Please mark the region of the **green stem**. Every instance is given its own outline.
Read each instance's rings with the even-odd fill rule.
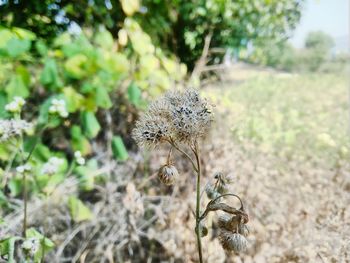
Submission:
[[[197,243],[199,258],[199,263],[203,263],[202,248],[201,240],[200,219],[200,199],[201,195],[200,186],[201,168],[200,159],[200,155],[199,148],[197,142],[195,142],[195,147],[194,151],[196,159],[197,167],[197,173],[196,192],[196,225],[195,232],[196,230]]]
[[[23,230],[22,234],[24,238],[26,238],[27,220],[27,194],[26,171],[25,172],[24,170],[22,179],[23,183],[23,189],[24,207],[23,224]]]

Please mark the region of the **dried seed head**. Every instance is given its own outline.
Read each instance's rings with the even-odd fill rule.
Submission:
[[[133,131],[132,135],[135,141],[141,146],[155,146],[165,141],[170,139],[171,135],[171,128],[169,122],[165,122],[161,116],[157,116],[152,114],[145,114],[140,120],[136,122],[136,126]]]
[[[218,222],[219,228],[225,229],[229,231],[236,232],[237,229],[240,223],[240,219],[239,217],[234,215],[234,216],[229,215],[225,214],[219,217]]]
[[[162,97],[150,105],[148,112],[141,117],[133,131],[133,137],[140,146],[155,145],[167,141],[171,139],[180,142],[190,142],[205,135],[210,127],[212,119],[211,111],[207,102],[200,98],[198,91],[190,89],[183,92],[177,91],[172,91],[167,93]]]
[[[161,182],[165,184],[166,185],[173,185],[179,175],[177,170],[175,166],[167,164],[161,167],[158,172],[158,176]]]
[[[237,253],[240,252],[245,251],[247,248],[247,242],[246,238],[242,235],[238,233],[234,233],[230,231],[228,231],[224,229],[220,229],[219,239],[222,246],[225,250],[233,251]]]
[[[212,200],[220,196],[220,194],[215,188],[213,185],[208,184],[207,186],[206,184],[205,190],[207,197]]]
[[[246,237],[249,235],[249,229],[246,224],[244,224],[240,223],[238,226],[238,233]]]

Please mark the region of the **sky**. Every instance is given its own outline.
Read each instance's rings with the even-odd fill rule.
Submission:
[[[301,20],[295,31],[293,36],[289,41],[296,47],[302,47],[306,36],[308,32],[321,30],[330,35],[335,39],[336,45],[343,49],[347,49],[349,45],[349,26],[350,20],[349,18],[350,8],[349,4],[350,0],[306,0]]]

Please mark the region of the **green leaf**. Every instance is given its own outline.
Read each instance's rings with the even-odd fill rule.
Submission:
[[[70,58],[65,62],[64,67],[67,73],[73,78],[79,79],[85,76],[86,76],[87,72],[85,69],[86,63],[88,62],[88,58],[85,55],[81,54],[77,54]]]
[[[122,7],[123,10],[125,14],[129,16],[133,15],[136,11],[138,11],[140,7],[139,0],[120,0]]]
[[[109,51],[113,48],[114,42],[112,34],[104,28],[103,28],[96,34],[95,39],[96,44]]]
[[[48,49],[45,43],[43,42],[45,41],[39,40],[35,42],[35,47],[38,53],[42,56],[46,56],[48,52]]]
[[[26,86],[29,86],[30,84],[30,74],[26,67],[22,66],[24,65],[19,65],[16,69],[16,74],[22,78],[23,82]]]
[[[30,50],[31,45],[31,41],[26,39],[21,40],[23,39],[12,38],[7,42],[7,46],[6,48],[7,52],[10,57],[15,58]]]
[[[10,191],[12,196],[17,196],[21,193],[22,189],[22,182],[21,178],[16,177],[12,177],[14,178],[11,178],[8,184],[8,187]]]
[[[40,76],[40,81],[43,85],[48,87],[52,91],[62,86],[63,85],[61,80],[60,80],[57,67],[56,62],[54,59],[50,58],[47,58],[45,62],[44,68]]]
[[[15,96],[19,96],[25,98],[27,98],[29,95],[29,90],[27,86],[25,84],[21,76],[17,74],[14,74],[11,78],[10,82],[8,84],[5,88],[7,94],[9,99],[12,100]]]
[[[128,153],[123,142],[122,138],[119,136],[114,136],[112,140],[112,150],[115,158],[118,160],[124,161],[124,160],[128,159]]]
[[[70,112],[75,112],[79,109],[80,109],[82,104],[84,100],[84,97],[80,94],[72,87],[65,87],[63,90],[63,92],[65,99],[67,107],[67,110]]]
[[[101,127],[93,112],[89,112],[87,111],[82,113],[82,123],[84,131],[84,133],[87,137],[91,139],[97,136],[101,128]]]
[[[13,28],[12,29],[12,30],[18,37],[22,39],[26,39],[32,41],[36,39],[36,37],[35,33],[32,32],[28,30],[21,28],[15,27]]]
[[[71,128],[70,132],[71,136],[72,147],[74,151],[79,151],[81,152],[83,156],[88,154],[91,153],[91,146],[89,142],[85,136],[84,136],[80,127],[76,125],[75,125]]]
[[[90,220],[93,218],[93,214],[89,208],[80,200],[74,196],[70,196],[68,200],[68,204],[72,218],[75,222],[81,222],[86,220]]]
[[[137,85],[133,82],[129,85],[127,92],[128,94],[128,98],[131,103],[136,106],[139,106],[140,104],[141,95],[141,91]]]
[[[7,262],[10,263],[16,263],[15,258],[14,260],[15,252],[15,242],[21,238],[19,237],[13,236],[15,237],[11,237],[1,240],[0,241],[0,255],[2,256],[7,255],[8,257]]]
[[[78,166],[74,171],[77,175],[79,179],[79,185],[81,190],[86,191],[90,191],[94,189],[95,178],[97,175],[98,164],[96,159],[90,159],[85,166]]]
[[[52,250],[55,246],[55,244],[48,238],[43,235],[39,232],[33,228],[31,228],[26,230],[26,237],[29,238],[34,238],[40,241],[40,245],[38,250],[37,251],[34,255],[34,262],[38,263],[41,262],[44,250],[45,254]]]
[[[127,59],[126,55],[119,53],[111,53],[113,54],[108,54],[108,55],[101,63],[100,61],[100,66],[104,69],[114,74],[127,74],[130,66],[128,58]]]
[[[108,108],[112,107],[112,103],[108,93],[106,89],[107,88],[101,87],[96,87],[96,92],[95,96],[96,100],[96,105],[100,107],[106,109],[110,109]]]
[[[39,126],[40,125],[47,125],[47,126],[52,128],[56,127],[61,124],[61,119],[57,117],[50,117],[49,119],[49,108],[51,104],[51,102],[54,97],[51,97],[47,99],[46,98],[45,102],[40,105],[38,121]]]

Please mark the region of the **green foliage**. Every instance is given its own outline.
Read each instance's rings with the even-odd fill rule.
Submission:
[[[256,42],[252,53],[248,55],[244,54],[241,54],[243,59],[247,60],[252,63],[270,66],[274,68],[290,71],[295,71],[302,72],[309,71],[313,72],[320,71],[330,71],[335,72],[343,69],[340,65],[344,65],[347,58],[339,56],[331,56],[331,48],[333,47],[334,43],[333,39],[328,35],[322,32],[310,32],[305,41],[304,49],[297,49],[287,42],[285,40],[281,42],[269,41],[260,41]],[[332,67],[329,66],[333,63]]]
[[[126,150],[125,146],[121,137],[119,136],[115,136],[112,140],[112,148],[114,156],[116,159],[124,161],[125,160],[128,158],[128,154]]]
[[[96,1],[92,4],[88,1],[80,1],[74,4],[66,1],[47,0],[39,4],[35,1],[24,1],[19,4],[15,0],[10,0],[0,6],[0,12],[7,14],[0,19],[3,25],[25,27],[35,32],[38,36],[53,40],[58,33],[66,30],[73,22],[82,27],[98,28],[102,24],[116,37],[120,29],[125,17],[134,17],[141,26],[149,35],[154,42],[168,52],[176,55],[191,68],[199,57],[203,48],[205,35],[213,32],[212,47],[241,47],[246,45],[248,41],[259,39],[283,39],[293,29],[300,18],[303,0],[256,0],[252,1],[214,0],[182,0],[170,1],[148,0],[124,0]],[[144,44],[149,40],[148,35],[138,33],[129,37],[134,48],[140,55],[148,51]],[[73,69],[73,76],[79,78],[84,71],[82,67],[86,58],[80,55],[70,60],[69,70]],[[97,44],[107,49],[112,47],[112,37],[105,31],[99,34]],[[63,17],[57,21],[58,12]],[[58,43],[57,39],[53,42]]]

